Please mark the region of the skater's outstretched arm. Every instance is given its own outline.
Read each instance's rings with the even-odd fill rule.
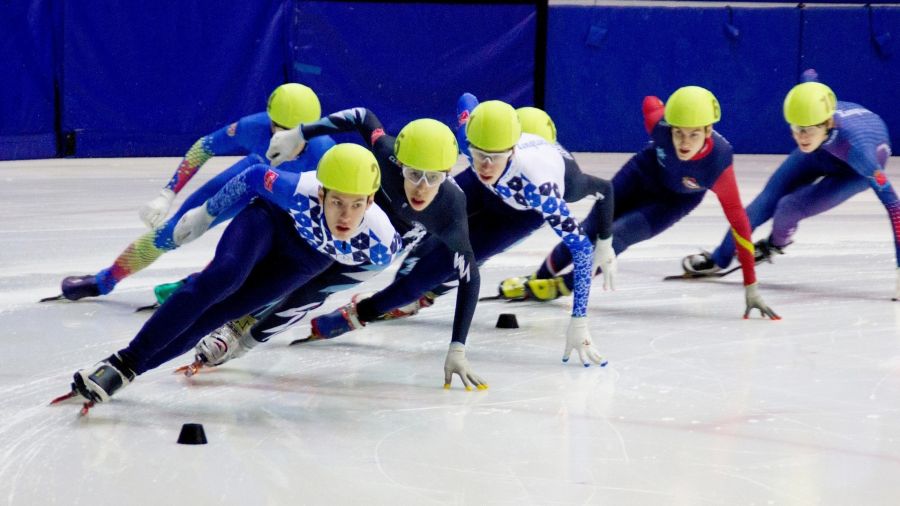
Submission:
[[[166,185],[160,192],[158,196],[141,207],[138,215],[149,228],[157,228],[163,224],[173,201],[175,197],[207,161],[214,156],[242,149],[236,133],[241,121],[230,124],[202,137],[195,142],[184,156],[174,173]]]
[[[781,319],[779,315],[767,305],[758,292],[755,272],[754,247],[751,237],[751,229],[748,217],[741,202],[733,167],[731,164],[721,175],[711,189],[717,196],[724,212],[731,226],[731,232],[737,247],[738,258],[741,264],[744,279],[746,308],[744,318],[748,318],[753,309],[758,309],[762,316],[775,320]]]
[[[203,204],[187,212],[174,228],[173,239],[177,245],[183,245],[196,239],[204,233],[219,214],[241,203],[249,203],[253,196],[260,196],[271,201],[283,209],[289,209],[300,178],[299,174],[272,169],[262,163],[249,168],[229,181],[214,195]]]

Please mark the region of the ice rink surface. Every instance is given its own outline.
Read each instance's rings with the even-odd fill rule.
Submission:
[[[441,389],[455,295],[448,295],[414,318],[377,324],[331,341],[288,347],[288,341],[307,335],[308,321],[237,361],[189,379],[171,372],[191,360],[189,355],[148,373],[80,419],[77,403],[47,407],[48,400],[67,391],[72,374],[126,345],[148,316],[133,309],[153,301],[152,287],[202,268],[211,258],[221,227],[125,281],[107,298],[37,304],[39,298],[56,294],[63,276],[93,272],[108,265],[128,243],[145,231],[136,211],[171,177],[177,158],[49,160],[0,163],[0,403],[0,503],[14,505],[314,504],[629,505],[890,505],[900,501],[900,302],[892,302],[896,271],[890,225],[885,211],[870,190],[826,214],[804,221],[785,255],[758,269],[762,295],[784,320],[744,319],[740,273],[715,281],[660,281],[681,271],[680,258],[718,243],[727,225],[714,195],[674,228],[621,254],[617,291],[605,292],[595,281],[590,306],[590,328],[596,345],[610,361],[606,369],[561,363],[570,298],[548,303],[479,303],[467,346],[470,364],[491,384],[487,391],[466,392],[455,377],[452,390]],[[557,240],[547,228],[483,266],[482,296],[493,294],[501,278],[531,273]],[[736,168],[745,204],[755,195],[782,156],[737,156]],[[583,168],[609,178],[628,155],[577,154]],[[175,444],[181,425],[202,422],[210,444],[195,447]],[[182,196],[236,159],[219,157],[206,164]],[[516,313],[520,329],[495,329],[498,313]],[[328,310],[346,302],[353,293],[339,293],[321,309]],[[361,288],[383,287],[393,276],[391,270]],[[900,166],[897,158],[889,163],[889,176]],[[765,238],[769,227],[760,228],[753,239]]]

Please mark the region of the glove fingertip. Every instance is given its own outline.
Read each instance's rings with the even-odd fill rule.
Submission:
[[[467,392],[471,392],[472,391],[472,387],[468,385],[467,386],[466,384],[465,389]]]
[[[488,389],[488,385],[486,384],[481,384],[477,386],[478,390],[486,390]]]
[[[582,365],[586,368],[590,367],[590,363],[585,363]]]
[[[446,383],[443,385],[443,389],[448,390],[452,387],[451,386],[450,383]]]

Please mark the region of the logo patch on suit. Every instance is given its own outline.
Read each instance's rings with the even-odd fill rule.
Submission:
[[[373,130],[370,136],[370,145],[374,146],[374,145],[378,139],[385,135],[385,131],[381,128],[380,128]]]
[[[273,192],[273,186],[279,175],[271,169],[268,169],[264,177],[264,187],[268,192]]]
[[[695,178],[686,176],[682,178],[682,182],[685,187],[692,190],[697,190],[701,188],[697,182]]]
[[[661,147],[657,146],[656,149],[657,160],[660,165],[664,167],[665,165],[664,160],[665,162],[666,157],[665,150]]]
[[[880,170],[876,170],[873,175],[874,178],[879,187],[883,187],[888,181],[885,173]]]

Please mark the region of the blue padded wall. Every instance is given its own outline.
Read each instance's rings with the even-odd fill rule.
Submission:
[[[531,103],[533,95],[536,12],[534,5],[489,5],[377,3],[359,2],[298,2],[295,7],[290,38],[292,79],[310,85],[321,98],[324,113],[355,106],[369,107],[384,121],[387,130],[395,135],[407,121],[421,117],[431,117],[453,125],[456,100],[463,91],[470,91],[482,99],[499,99],[518,104]]]
[[[679,86],[692,84],[706,87],[716,94],[722,106],[723,119],[716,127],[733,145],[738,152],[753,153],[786,152],[792,143],[781,115],[781,99],[798,78],[798,66],[800,14],[797,8],[734,8],[731,12],[725,7],[670,8],[666,7],[561,6],[550,10],[549,19],[546,108],[556,122],[561,142],[570,149],[578,151],[637,151],[647,140],[641,114],[641,101],[645,95],[658,95],[663,101]]]
[[[54,63],[53,44],[55,3],[51,0],[41,0],[28,2],[0,2],[0,75],[4,76],[0,90],[0,160],[53,157],[56,153],[54,98]]]
[[[0,160],[58,156],[57,139],[74,138],[75,156],[181,155],[196,138],[244,115],[263,110],[268,93],[288,79],[310,84],[320,96],[325,113],[350,106],[367,106],[381,115],[392,134],[412,118],[428,116],[453,124],[456,98],[466,90],[484,99],[500,98],[519,106],[534,103],[535,48],[539,17],[535,4],[464,4],[267,0],[248,2],[238,0],[155,3],[152,10],[140,3],[105,0],[26,0],[0,3],[0,70],[7,79],[0,88]],[[760,7],[739,1],[730,8],[715,4],[685,7],[638,4],[585,6],[551,5],[548,12],[545,105],[558,124],[561,141],[575,151],[636,151],[646,140],[640,113],[641,98],[652,93],[664,99],[680,85],[697,84],[713,89],[723,105],[723,120],[717,127],[741,153],[786,153],[793,145],[781,117],[781,100],[805,67],[814,67],[840,98],[859,102],[883,116],[893,135],[895,150],[900,140],[900,108],[894,107],[900,75],[900,7],[893,5],[858,6],[777,4]]]
[[[186,151],[198,137],[244,115],[265,110],[267,96],[275,86],[284,82],[284,32],[289,4],[280,0],[200,0],[193,2],[154,2],[151,10],[143,2],[86,1],[64,3],[63,130],[76,132],[76,156],[136,156],[169,155]]]
[[[895,154],[900,153],[900,110],[897,106],[900,95],[900,7],[873,7],[871,11],[871,31],[869,8],[857,7],[808,8],[804,10],[803,37],[801,60],[803,68],[811,67],[817,70],[820,80],[831,86],[839,99],[858,103],[880,115],[888,126]]]

